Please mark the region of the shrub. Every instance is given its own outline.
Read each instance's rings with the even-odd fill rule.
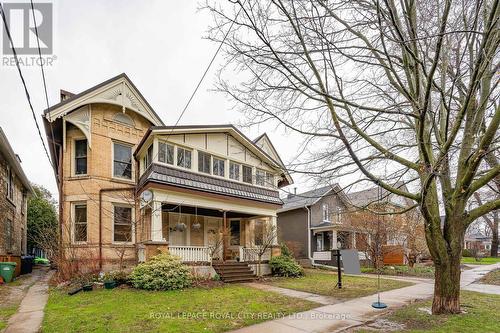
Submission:
[[[137,265],[129,276],[130,281],[135,288],[150,290],[165,290],[182,289],[191,286],[192,282],[192,276],[189,268],[181,263],[180,258],[167,254],[161,254],[151,258],[149,261]]]
[[[281,256],[286,257],[292,258],[293,257],[293,253],[285,243],[282,243],[280,244]]]
[[[304,275],[304,270],[292,257],[288,256],[280,255],[281,256],[272,257],[269,262],[270,267],[273,275],[287,277],[298,277]]]
[[[473,256],[470,250],[468,249],[463,249],[462,252],[462,256],[465,257],[473,257]]]
[[[126,284],[129,282],[129,278],[128,274],[123,271],[113,271],[105,273],[102,277],[102,281],[114,281],[118,284]]]

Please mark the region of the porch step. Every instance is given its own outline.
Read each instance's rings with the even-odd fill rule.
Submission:
[[[246,263],[232,262],[222,263],[214,264],[213,266],[218,275],[221,277],[221,280],[228,283],[233,282],[242,282],[251,281],[257,278],[251,269]]]

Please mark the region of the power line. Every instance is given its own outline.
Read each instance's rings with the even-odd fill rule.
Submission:
[[[46,105],[46,106],[48,110],[50,106],[49,102],[47,86],[41,51],[40,44],[40,40],[38,32],[36,17],[34,9],[34,5],[33,0],[30,0],[33,18],[33,21],[35,29],[35,33],[37,42],[37,46],[40,62],[41,73],[43,82]],[[53,149],[54,155],[56,152],[56,148],[53,129],[52,122],[49,122],[51,134],[51,138]],[[56,174],[56,177],[58,177],[58,174]]]
[[[51,166],[53,166],[49,153],[42,136],[40,128],[36,119],[36,117],[27,86],[19,64],[19,60],[17,54],[10,32],[3,7],[2,3],[0,3],[0,10],[2,18],[4,25],[5,31],[10,42],[15,60],[17,69],[23,85],[25,93],[36,127],[46,155],[48,159]]]

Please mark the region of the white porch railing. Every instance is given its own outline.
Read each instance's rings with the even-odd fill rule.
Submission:
[[[313,259],[316,260],[327,261],[331,260],[331,251],[316,251],[314,252],[313,253]]]
[[[179,256],[183,262],[211,262],[210,252],[208,247],[202,246],[169,246],[169,252],[174,255]]]
[[[240,247],[240,261],[245,262],[257,262],[258,260],[258,255],[259,251],[255,248],[244,247]],[[262,261],[266,261],[270,260],[271,256],[271,249],[266,249],[265,253],[262,255],[261,259]]]

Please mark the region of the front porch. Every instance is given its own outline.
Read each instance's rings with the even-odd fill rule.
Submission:
[[[335,227],[327,227],[319,228],[312,228],[312,248],[313,260],[320,263],[327,262],[331,262],[332,259],[331,254],[331,250],[352,249],[357,249],[359,254],[359,260],[367,260],[367,252],[370,241],[370,237],[365,233],[353,230],[341,230]]]
[[[270,228],[275,228],[276,216],[252,213],[251,207],[245,211],[226,210],[221,208],[193,205],[180,202],[156,201],[150,205],[142,208],[143,222],[141,225],[138,252],[139,261],[144,261],[153,254],[147,249],[152,247],[161,252],[167,251],[180,257],[183,262],[198,265],[210,264],[214,261],[219,262],[238,261],[236,262],[254,263],[258,261],[259,248],[262,244],[265,232]],[[261,261],[268,261],[271,257],[273,249],[278,250],[276,238],[273,243],[273,247],[267,248],[261,257]]]

